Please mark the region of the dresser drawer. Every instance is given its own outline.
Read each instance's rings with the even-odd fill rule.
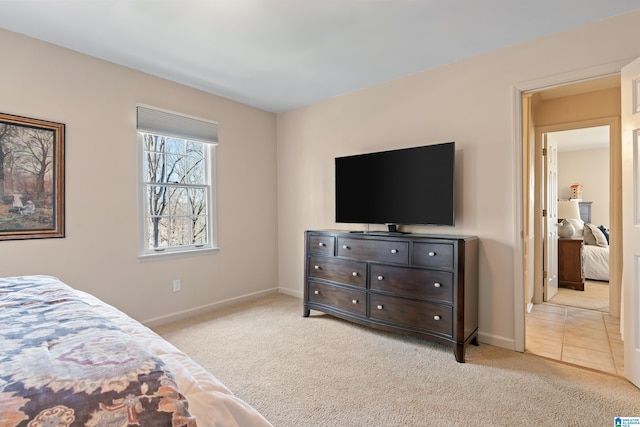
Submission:
[[[310,281],[307,283],[308,289],[308,301],[314,303],[326,305],[340,310],[345,311],[362,316],[366,316],[366,294],[364,290],[348,289],[321,283]]]
[[[415,243],[413,249],[412,265],[439,268],[453,269],[454,265],[454,248],[453,244],[441,243]]]
[[[426,300],[449,303],[453,303],[453,273],[451,272],[409,268],[385,265],[371,265],[370,270],[370,289],[374,291],[397,294],[397,295]]]
[[[376,320],[404,326],[416,330],[422,330],[444,334],[451,336],[453,335],[453,310],[451,306],[438,304],[422,301],[414,301],[393,297],[370,293],[370,318]]]
[[[409,260],[409,243],[405,241],[364,240],[349,238],[338,238],[337,256],[346,257],[362,260],[408,264]]]
[[[308,263],[308,276],[312,278],[318,278],[347,284],[355,286],[366,287],[366,277],[367,267],[366,263],[339,259],[316,256],[310,256]]]
[[[333,236],[321,235],[310,235],[308,240],[309,248],[308,248],[310,253],[332,256],[334,255],[334,247],[335,239]]]

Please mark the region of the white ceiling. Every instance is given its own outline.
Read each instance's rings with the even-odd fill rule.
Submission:
[[[0,0],[0,27],[46,41],[273,112],[281,112],[432,68],[640,8],[640,0],[291,0]]]

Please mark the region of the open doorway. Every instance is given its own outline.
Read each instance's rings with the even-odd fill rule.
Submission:
[[[531,256],[527,258],[529,268],[525,292],[527,301],[526,338],[526,351],[536,350],[540,355],[620,375],[623,370],[622,343],[619,337],[620,284],[621,266],[616,258],[621,256],[621,252],[611,251],[610,256],[613,273],[609,292],[610,314],[553,302],[559,296],[548,292],[545,285],[549,278],[544,256],[548,252],[547,239],[557,242],[557,234],[547,233],[545,220],[553,233],[558,220],[549,221],[542,214],[547,208],[544,198],[547,183],[543,161],[543,142],[547,139],[554,140],[559,149],[557,155],[559,164],[556,201],[577,197],[570,193],[571,184],[586,184],[585,175],[563,177],[562,159],[565,158],[566,171],[581,166],[586,170],[595,167],[586,165],[582,151],[590,150],[584,135],[577,137],[584,142],[584,147],[562,147],[562,140],[572,136],[569,131],[588,128],[602,128],[608,131],[609,138],[599,144],[611,142],[609,149],[601,148],[613,156],[600,156],[600,166],[604,163],[609,171],[609,188],[614,192],[604,195],[611,203],[598,202],[598,210],[611,213],[610,218],[603,214],[593,216],[594,201],[590,201],[591,216],[587,222],[610,222],[613,229],[618,229],[621,204],[619,169],[620,101],[620,84],[618,75],[530,93],[523,96],[523,112],[528,112],[528,119],[523,117],[524,128],[531,138],[529,149],[525,143],[525,153],[529,153],[530,159],[525,158],[524,179],[526,197],[524,211],[532,213],[530,218],[524,217],[531,230]],[[554,258],[557,262],[557,283],[562,283],[563,252],[560,248]],[[574,272],[582,269],[580,250],[572,254]],[[580,249],[584,245],[582,237],[573,236]],[[598,186],[590,182],[589,194],[594,195]],[[585,329],[594,332],[600,339],[584,335]],[[618,162],[618,168],[611,167],[612,162]],[[581,209],[590,200],[583,199]],[[601,360],[603,355],[609,357],[608,361]],[[584,290],[568,289],[574,293]],[[542,350],[541,342],[547,346]],[[532,189],[528,194],[527,186]],[[612,341],[616,348],[611,347]]]
[[[566,221],[563,235],[558,237],[558,291],[553,295],[543,292],[543,301],[553,304],[609,313],[609,286],[610,272],[609,239],[610,233],[609,142],[610,130],[608,125],[582,128],[575,128],[547,133],[546,137],[557,147],[557,183],[545,183],[546,187],[556,187],[559,207],[558,219]]]

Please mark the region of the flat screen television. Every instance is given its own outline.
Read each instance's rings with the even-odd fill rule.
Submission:
[[[340,157],[335,159],[335,218],[338,223],[388,224],[390,232],[397,231],[397,225],[427,225],[454,226],[454,188],[455,142]]]

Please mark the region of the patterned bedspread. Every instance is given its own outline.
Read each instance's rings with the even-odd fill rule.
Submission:
[[[153,426],[196,426],[195,418],[189,413],[188,402],[178,390],[175,379],[162,360],[109,319],[98,314],[69,287],[53,277],[43,276],[30,276],[0,279],[0,426],[56,427],[73,426],[104,426],[115,427],[132,425]]]

